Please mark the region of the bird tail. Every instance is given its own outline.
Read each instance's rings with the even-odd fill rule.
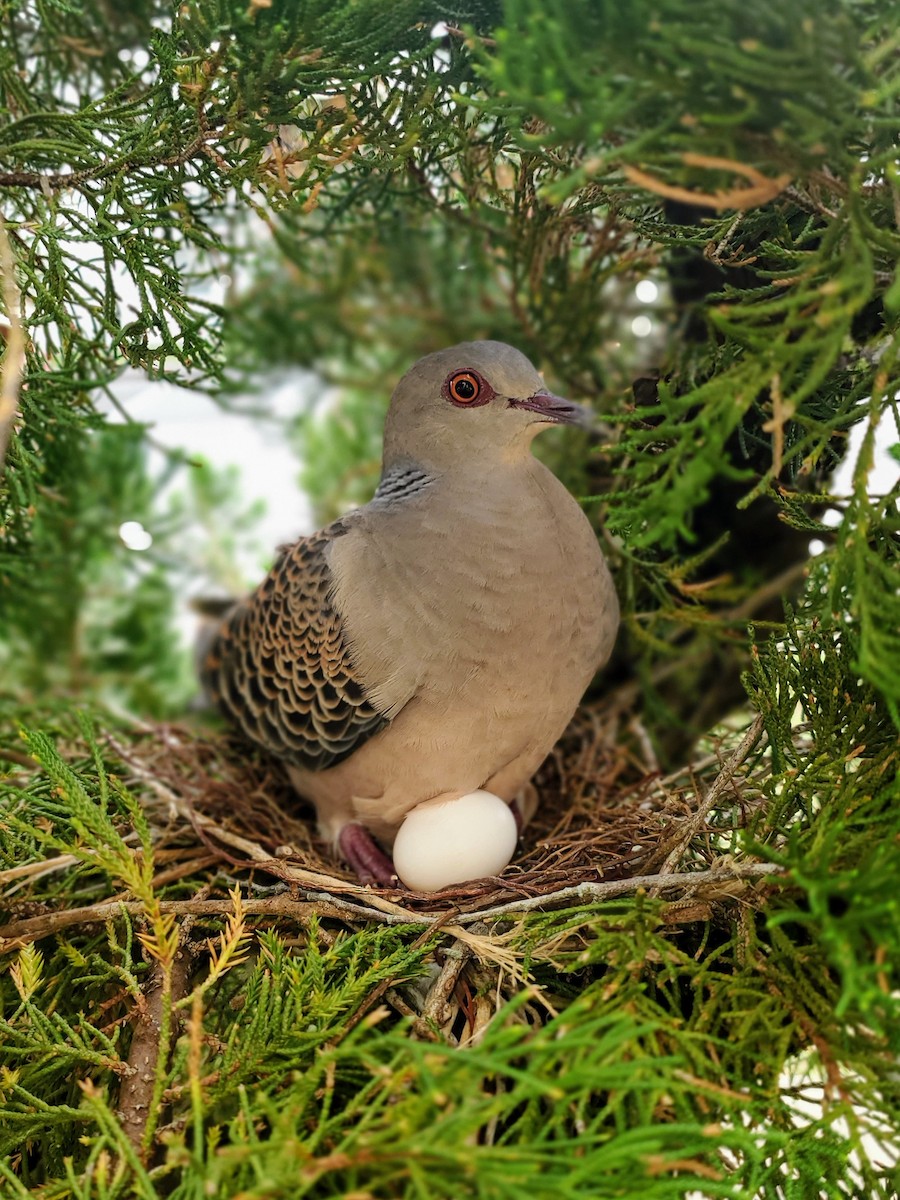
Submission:
[[[218,708],[218,690],[215,684],[216,672],[214,648],[223,627],[239,602],[235,597],[202,596],[191,599],[189,606],[198,618],[193,651],[195,671],[200,681],[201,691],[191,706],[194,710],[201,711]]]

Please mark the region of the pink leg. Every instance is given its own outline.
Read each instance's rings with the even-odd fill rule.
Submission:
[[[517,797],[510,802],[509,807],[515,821],[518,836],[521,837],[524,822]]]
[[[386,886],[397,886],[398,879],[391,860],[376,844],[367,830],[360,824],[352,822],[347,824],[341,829],[338,839],[339,848],[347,862],[356,873],[362,883],[376,883]]]

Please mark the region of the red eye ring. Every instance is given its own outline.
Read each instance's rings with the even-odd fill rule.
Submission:
[[[478,372],[471,368],[453,372],[446,380],[442,389],[443,395],[454,404],[461,407],[475,407],[488,403],[494,396],[494,390]]]
[[[451,376],[448,382],[448,388],[452,399],[461,404],[467,405],[477,401],[481,390],[481,380],[470,371],[463,371]]]

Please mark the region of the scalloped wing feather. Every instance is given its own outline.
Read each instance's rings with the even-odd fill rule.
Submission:
[[[237,604],[223,621],[201,665],[201,679],[211,698],[251,741],[290,763],[316,772],[338,764],[387,724],[387,717],[372,704],[355,674],[341,619],[332,601],[332,577],[326,557],[330,543],[347,532],[351,524],[343,518],[320,533],[301,539],[285,549],[260,587],[247,599]]]

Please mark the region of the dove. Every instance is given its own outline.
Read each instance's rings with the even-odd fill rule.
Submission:
[[[533,806],[530,779],[564,731],[587,687],[612,650],[620,619],[615,589],[595,533],[577,501],[530,449],[537,433],[559,424],[583,424],[587,414],[579,406],[548,391],[533,364],[517,349],[496,341],[470,341],[430,354],[413,365],[393,392],[385,423],[381,480],[370,502],[284,549],[258,589],[229,610],[213,634],[199,674],[213,704],[251,741],[283,761],[296,791],[316,807],[320,833],[366,884],[397,881],[389,853],[404,818],[414,809],[486,790],[510,805],[520,828]]]

